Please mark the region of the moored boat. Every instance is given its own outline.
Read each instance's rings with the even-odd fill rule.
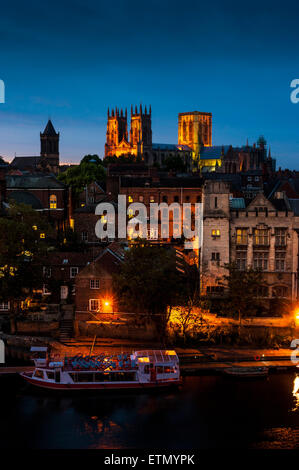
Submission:
[[[180,379],[179,358],[174,350],[153,350],[135,351],[132,355],[127,354],[88,356],[78,355],[61,360],[57,357],[49,360],[47,356],[47,348],[31,348],[36,357],[34,358],[35,368],[33,372],[24,372],[20,374],[28,383],[45,389],[60,390],[80,390],[145,389],[160,388],[180,385]]]

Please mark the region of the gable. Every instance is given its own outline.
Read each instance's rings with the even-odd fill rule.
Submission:
[[[257,207],[257,209],[262,208],[266,208],[270,211],[276,211],[275,207],[272,204],[265,196],[263,193],[258,193],[255,198],[251,201],[247,207],[247,210],[250,211],[255,211]]]

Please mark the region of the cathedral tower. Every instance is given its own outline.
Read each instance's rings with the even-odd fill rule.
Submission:
[[[111,114],[108,107],[107,120],[107,128],[106,137],[105,152],[105,156],[119,155],[120,146],[122,148],[129,146],[128,145],[127,116],[127,109],[124,114],[122,108],[120,112],[116,106],[115,110],[112,110]]]
[[[194,158],[198,157],[201,146],[205,146],[209,147],[212,146],[212,113],[194,111],[194,112],[179,113],[178,118],[178,145],[187,145],[192,148],[194,154]]]
[[[47,168],[54,173],[58,173],[59,165],[59,133],[56,132],[52,123],[50,119],[45,128],[43,133],[40,133],[41,147],[41,151],[40,153],[42,158],[41,161],[41,165],[46,168]]]
[[[151,117],[151,106],[148,113],[146,106],[143,112],[141,104],[138,113],[137,106],[135,106],[135,113],[131,105],[131,116],[130,139],[130,143],[132,148],[135,155],[142,154],[147,150],[151,150],[152,146],[152,140]]]

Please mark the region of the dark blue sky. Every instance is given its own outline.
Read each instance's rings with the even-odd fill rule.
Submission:
[[[61,134],[61,161],[78,161],[85,153],[96,153],[103,156],[107,106],[123,107],[141,103],[152,105],[153,142],[177,143],[177,112],[196,110],[213,112],[213,143],[239,145],[254,141],[263,133],[271,146],[272,155],[277,158],[279,166],[299,169],[299,106],[290,102],[290,81],[299,77],[299,2],[237,1],[139,1],[64,0],[47,2],[29,0],[2,4],[0,22],[1,57],[0,77],[6,83],[6,104],[0,104],[0,155],[10,158],[16,155],[34,155],[39,153],[39,135],[49,116]]]

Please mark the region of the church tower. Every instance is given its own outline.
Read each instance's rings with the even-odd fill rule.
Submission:
[[[131,116],[130,139],[130,143],[133,151],[132,151],[135,155],[142,154],[147,150],[151,150],[152,146],[152,140],[151,117],[151,108],[150,106],[148,113],[146,105],[144,111],[142,110],[142,106],[141,104],[138,113],[137,106],[135,106],[135,113],[131,105]]]
[[[59,133],[56,132],[52,123],[50,119],[45,128],[43,133],[40,133],[41,147],[41,166],[48,169],[55,174],[58,173],[59,167]]]
[[[178,145],[187,145],[192,148],[195,159],[199,156],[200,147],[205,146],[209,147],[212,146],[212,113],[194,111],[194,112],[179,113],[178,118]]]
[[[105,157],[108,156],[118,155],[120,148],[127,147],[128,145],[127,117],[127,109],[124,114],[122,108],[120,112],[116,106],[115,110],[112,110],[111,115],[108,107],[107,116],[107,129],[106,136],[105,153]],[[123,144],[120,146],[121,142]]]

